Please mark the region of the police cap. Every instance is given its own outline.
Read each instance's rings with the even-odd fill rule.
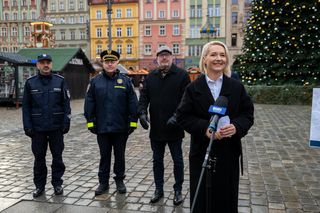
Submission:
[[[46,53],[39,55],[37,58],[38,61],[45,60],[52,61],[52,57],[48,54],[44,54]]]
[[[100,53],[100,58],[104,61],[116,61],[120,59],[120,55],[117,51],[111,50],[106,50]]]

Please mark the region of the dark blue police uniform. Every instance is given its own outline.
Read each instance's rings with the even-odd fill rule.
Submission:
[[[65,168],[62,157],[62,153],[64,148],[63,134],[68,132],[70,127],[70,116],[71,112],[70,105],[70,98],[65,79],[61,76],[55,74],[43,75],[39,72],[38,74],[27,79],[24,89],[23,103],[23,124],[26,134],[32,138],[32,151],[35,157],[34,166],[34,183],[37,189],[43,190],[45,187],[47,174],[46,159],[45,160],[48,145],[48,143],[52,154],[52,180],[51,182],[54,187],[61,186],[63,182],[62,178]]]
[[[110,168],[112,147],[114,148],[114,152],[115,160],[114,165],[115,181],[122,182],[125,177],[125,149],[128,136],[137,126],[137,97],[134,91],[130,78],[120,73],[117,69],[112,76],[106,74],[105,71],[91,79],[85,100],[84,113],[88,123],[87,124],[90,131],[96,134],[100,150],[100,160],[98,176],[99,176],[99,183],[103,186],[103,189],[96,191],[96,195],[99,195],[109,187]],[[124,188],[123,193],[126,192]],[[101,55],[107,54],[106,52]],[[115,59],[116,61],[119,56]]]

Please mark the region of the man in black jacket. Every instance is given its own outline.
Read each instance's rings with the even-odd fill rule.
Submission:
[[[157,56],[158,68],[150,73],[146,78],[139,100],[138,111],[141,124],[144,129],[148,129],[149,125],[149,120],[147,114],[147,109],[149,105],[149,108],[151,128],[150,133],[151,146],[153,153],[153,165],[154,177],[156,188],[155,192],[150,202],[155,203],[159,201],[163,196],[164,172],[164,166],[163,159],[166,145],[168,144],[174,164],[174,171],[175,183],[173,187],[175,192],[174,197],[174,204],[177,205],[181,204],[183,200],[181,192],[184,179],[184,168],[181,144],[184,136],[184,131],[177,125],[175,111],[179,104],[186,86],[190,83],[190,79],[186,71],[172,64],[173,58],[172,52],[170,48],[166,46],[162,46],[157,51]]]

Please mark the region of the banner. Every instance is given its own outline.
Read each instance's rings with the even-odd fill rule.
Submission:
[[[320,88],[314,88],[313,90],[312,109],[311,119],[310,134],[310,147],[319,148],[320,148]]]

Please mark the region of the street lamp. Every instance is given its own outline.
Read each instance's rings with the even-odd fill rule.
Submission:
[[[108,49],[111,50],[112,48],[112,37],[111,26],[111,22],[112,6],[112,0],[106,0],[107,5],[107,9],[108,25]]]
[[[209,42],[210,38],[214,37],[212,36],[216,37],[216,31],[217,31],[214,25],[210,23],[209,15],[209,11],[206,16],[207,16],[207,18],[206,22],[203,27],[200,28],[200,33],[202,38],[207,38],[207,42]]]

